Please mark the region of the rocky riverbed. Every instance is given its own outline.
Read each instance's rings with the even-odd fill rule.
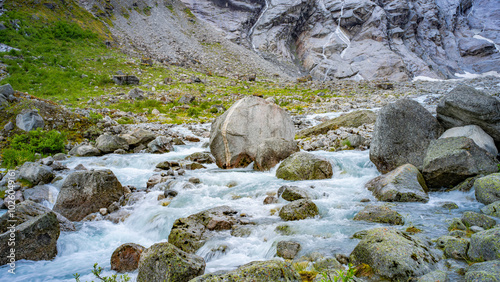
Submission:
[[[302,152],[281,158],[274,147],[265,154],[255,145],[257,155],[277,157],[278,165],[263,171],[253,170],[254,151],[232,145],[248,141],[226,136],[232,130],[230,118],[239,118],[239,128],[246,128],[245,119],[257,119],[240,102],[220,117],[221,132],[211,131],[210,124],[170,125],[151,123],[121,126],[108,117],[101,122],[105,132],[96,141],[70,145],[70,155],[59,155],[22,165],[15,178],[28,180],[34,187],[16,186],[14,194],[18,201],[19,234],[36,234],[53,238],[41,248],[30,243],[31,253],[20,247],[16,264],[16,276],[8,276],[9,264],[1,267],[0,277],[14,281],[70,281],[74,273],[81,273],[81,280],[91,280],[92,264],[97,263],[104,268],[104,276],[116,273],[110,269],[125,268],[133,279],[148,281],[160,279],[159,273],[171,270],[175,281],[211,281],[217,277],[239,279],[250,272],[257,281],[300,281],[297,266],[283,260],[290,259],[318,272],[329,272],[345,268],[348,263],[369,265],[369,269],[359,269],[360,281],[406,280],[410,277],[420,277],[421,281],[434,281],[443,277],[452,281],[483,281],[498,271],[498,197],[499,176],[490,168],[499,163],[492,151],[496,140],[485,138],[482,129],[497,137],[483,125],[470,137],[431,138],[432,125],[440,135],[444,130],[436,119],[448,115],[440,106],[441,96],[463,82],[413,82],[417,84],[436,85],[425,95],[399,100],[390,96],[380,108],[367,106],[365,111],[347,106],[345,112],[329,112],[283,117],[297,133],[297,142]],[[399,150],[411,153],[394,156],[389,149],[403,144],[389,142],[399,136],[400,140],[411,139],[413,133],[419,141],[431,137],[428,153],[414,154],[417,145]],[[495,97],[500,93],[498,78],[468,82]],[[137,253],[135,262],[110,259],[119,246],[124,252]],[[229,144],[223,152],[215,152],[214,137],[221,133]],[[183,267],[172,270],[167,264],[154,267],[148,262],[157,259],[177,262]],[[245,98],[274,111],[276,104],[257,97]],[[400,130],[398,134],[384,132],[383,119],[393,122],[390,128]],[[469,150],[472,157],[461,163],[462,150]],[[41,231],[30,227],[42,223],[49,227]],[[9,176],[3,172],[0,184],[6,186]],[[460,169],[446,169],[449,162],[460,165]],[[259,163],[267,163],[268,157],[257,158]],[[5,223],[8,212],[0,220],[0,224]],[[492,111],[493,120],[499,112]],[[224,165],[238,168],[223,169]],[[141,245],[121,246],[128,243]],[[472,161],[478,165],[467,166]]]

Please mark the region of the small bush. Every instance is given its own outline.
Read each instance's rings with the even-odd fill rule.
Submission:
[[[95,263],[93,267],[92,273],[95,277],[101,281],[108,282],[125,282],[130,281],[131,278],[126,274],[118,276],[117,274],[107,277],[109,276],[101,276],[103,269],[102,267],[98,267],[98,263]],[[80,274],[76,273],[73,276],[77,282],[81,282],[80,278]]]
[[[66,141],[66,135],[55,130],[48,131],[44,131],[39,128],[37,130],[31,131],[25,134],[19,135],[14,136],[11,142],[10,147],[13,149],[21,151],[25,150],[30,151],[34,153],[39,153],[44,155],[49,154],[53,154],[63,152]]]
[[[9,148],[3,150],[2,157],[3,161],[2,166],[6,167],[7,168],[13,168],[20,165],[24,164],[26,162],[31,162],[35,160],[35,155],[33,152],[26,150],[17,150]]]
[[[91,111],[89,114],[89,119],[90,119],[92,123],[96,123],[102,119],[103,119],[103,116],[100,114],[94,113],[96,112]]]
[[[322,277],[321,282],[345,282],[354,281],[354,277],[356,273],[357,269],[352,266],[352,264],[348,264],[350,265],[346,271],[342,270],[337,270],[337,275],[333,276],[335,277],[330,277],[330,275],[326,273],[322,273],[323,279]]]
[[[133,124],[134,122],[132,118],[124,116],[125,117],[122,117],[116,121],[120,124]]]

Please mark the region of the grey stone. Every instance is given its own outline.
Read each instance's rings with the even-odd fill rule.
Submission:
[[[417,282],[447,282],[448,280],[448,276],[446,272],[441,270],[437,270],[429,272],[425,275],[422,276],[417,279]]]
[[[464,224],[469,227],[473,226],[477,226],[481,227],[485,229],[489,229],[495,226],[496,225],[496,221],[488,216],[478,213],[470,211],[466,211],[468,212],[464,212],[461,219]]]
[[[133,88],[133,89],[129,91],[128,96],[129,99],[136,100],[144,100],[144,91],[138,88]]]
[[[69,155],[76,156],[86,157],[91,156],[98,156],[102,155],[102,152],[98,149],[91,145],[87,145],[83,144],[84,145],[79,145],[75,147],[70,150]]]
[[[500,200],[499,200],[481,208],[481,212],[482,212],[487,215],[494,216],[500,218]]]
[[[34,130],[38,128],[43,128],[45,124],[43,119],[38,113],[38,111],[34,110],[23,111],[22,113],[17,115],[16,120],[16,126],[21,129],[25,131],[30,131]]]
[[[42,182],[45,184],[50,183],[54,176],[53,169],[48,166],[36,163],[30,162],[26,162],[20,167],[19,172],[19,178],[29,181],[32,184],[36,185]]]
[[[147,146],[151,153],[164,153],[169,152],[174,150],[172,143],[172,139],[164,136],[159,136],[154,139],[154,140],[150,142]]]
[[[364,124],[371,124],[375,123],[376,119],[376,115],[373,111],[365,110],[356,111],[342,115],[336,118],[323,122],[320,124],[303,130],[297,133],[297,136],[306,137],[314,135],[325,134],[330,130],[334,130],[340,127],[358,127]]]
[[[313,199],[318,198],[313,195],[314,190],[313,192],[311,188],[303,188],[295,186],[286,186],[282,193],[280,193],[282,198],[287,201],[293,201],[303,199]]]
[[[429,202],[429,197],[427,193],[428,189],[425,183],[425,181],[422,175],[416,167],[410,164],[405,164],[386,174],[377,177],[373,179],[366,184],[366,188],[371,191],[378,200],[390,202]]]
[[[297,200],[290,203],[282,207],[279,213],[280,218],[286,221],[292,221],[305,219],[314,217],[320,214],[317,207],[311,200],[305,199],[300,199],[302,200]]]
[[[422,106],[418,102],[408,99],[401,99],[382,108],[377,117],[373,134],[370,151],[370,159],[376,166],[380,172],[385,173],[391,171],[404,164],[412,164],[420,170],[423,166],[425,153],[430,143],[442,134],[443,129],[436,119]]]
[[[129,148],[128,142],[120,136],[103,134],[96,139],[96,148],[101,151],[105,153],[111,153],[119,149],[128,150]]]
[[[282,160],[287,158],[291,153],[298,152],[299,148],[295,140],[286,140],[282,138],[270,138],[264,140],[257,148],[254,165],[255,170],[263,171],[268,170],[275,166]]]
[[[381,223],[385,223],[393,225],[404,225],[404,220],[402,216],[397,212],[387,207],[383,206],[367,205],[364,209],[359,212],[354,216],[353,220],[361,220],[365,221]]]
[[[8,132],[14,129],[14,124],[10,121],[4,126],[4,130]]]
[[[331,163],[325,159],[309,153],[303,152],[298,152],[293,154],[282,162],[276,171],[276,177],[286,180],[294,180],[292,181],[303,180],[326,179],[333,177],[333,171]]]
[[[492,174],[478,178],[474,183],[473,187],[475,191],[475,195],[477,200],[482,203],[487,205],[500,200],[500,173],[494,173]]]
[[[301,245],[299,243],[292,241],[279,241],[277,244],[277,250],[276,255],[285,259],[293,259],[301,249]]]
[[[500,258],[500,227],[495,228],[476,233],[471,236],[470,242],[470,246],[468,250],[468,256],[470,260],[475,261],[481,261],[496,260]]]
[[[56,189],[46,185],[40,185],[32,188],[26,189],[23,192],[23,196],[25,200],[30,200],[41,204],[45,201],[49,202],[50,203],[55,203],[57,195],[57,193],[58,193]]]
[[[0,94],[6,96],[4,97],[9,97],[9,96],[14,94],[15,92],[13,88],[10,84],[0,85]]]
[[[485,262],[481,262],[473,264],[468,268],[465,274],[465,282],[500,282],[500,260],[494,260]]]
[[[115,83],[119,85],[139,85],[140,81],[139,78],[133,75],[116,75],[112,78]]]
[[[451,258],[461,260],[466,260],[467,258],[467,252],[469,245],[469,239],[463,238],[452,238],[448,240],[447,241],[444,246],[444,253],[447,258]]]
[[[498,155],[498,151],[495,145],[494,139],[478,126],[476,125],[467,125],[469,126],[457,127],[451,128],[445,131],[439,138],[459,137],[461,136],[470,138],[481,148],[489,152],[494,156]]]

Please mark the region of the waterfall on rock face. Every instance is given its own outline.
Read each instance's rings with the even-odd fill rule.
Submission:
[[[253,41],[253,35],[256,27],[259,23],[263,16],[265,14],[269,7],[269,0],[265,0],[265,5],[255,23],[254,24],[250,29],[248,33],[248,37],[254,51],[258,52],[258,50],[255,45]]]

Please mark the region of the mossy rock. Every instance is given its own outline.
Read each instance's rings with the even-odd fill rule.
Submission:
[[[494,173],[480,178],[475,181],[473,187],[475,190],[476,199],[483,204],[488,205],[496,201],[500,201],[500,173]]]
[[[352,218],[355,220],[361,221],[361,220],[365,221],[381,223],[385,223],[395,225],[404,225],[404,221],[402,216],[397,212],[389,208],[384,206],[380,206],[368,205],[362,210]]]
[[[340,127],[358,127],[364,124],[371,124],[375,123],[376,119],[376,115],[373,111],[365,110],[359,110],[361,111],[356,111],[342,115],[336,118],[331,119],[313,127],[302,130],[296,135],[302,138],[304,137],[313,136],[321,134],[326,134],[328,131],[337,129]]]
[[[142,253],[139,263],[139,270],[137,278],[138,282],[160,281],[169,282],[187,281],[203,274],[205,270],[206,263],[202,257],[192,254],[187,253],[169,243],[163,242],[165,243],[158,243],[153,245]]]
[[[470,246],[468,252],[468,256],[470,260],[475,261],[481,261],[496,260],[500,259],[500,227],[498,227],[493,229],[487,230],[473,234],[471,237]]]
[[[467,257],[467,252],[469,245],[470,241],[468,239],[462,238],[452,238],[448,240],[447,240],[444,247],[444,253],[447,258],[451,258],[461,260],[465,260]]]
[[[302,200],[297,200],[290,203],[282,207],[279,213],[280,218],[286,221],[303,220],[301,219],[311,218],[317,216],[319,213],[317,206],[311,200],[305,199],[300,199]]]
[[[332,177],[333,173],[332,165],[326,160],[309,153],[302,152],[298,152],[293,154],[282,162],[278,168],[276,172],[276,177],[286,180],[294,180],[292,181],[304,180],[327,179]]]
[[[500,282],[500,260],[494,260],[492,261],[484,262],[480,263],[476,263],[470,266],[467,271],[465,275],[465,282]]]
[[[500,200],[486,206],[482,208],[481,207],[481,212],[488,215],[493,216],[500,218]]]
[[[481,227],[485,229],[489,229],[495,226],[497,222],[493,219],[485,215],[479,213],[468,211],[464,212],[461,219],[464,224],[469,227],[473,226],[477,226]]]

